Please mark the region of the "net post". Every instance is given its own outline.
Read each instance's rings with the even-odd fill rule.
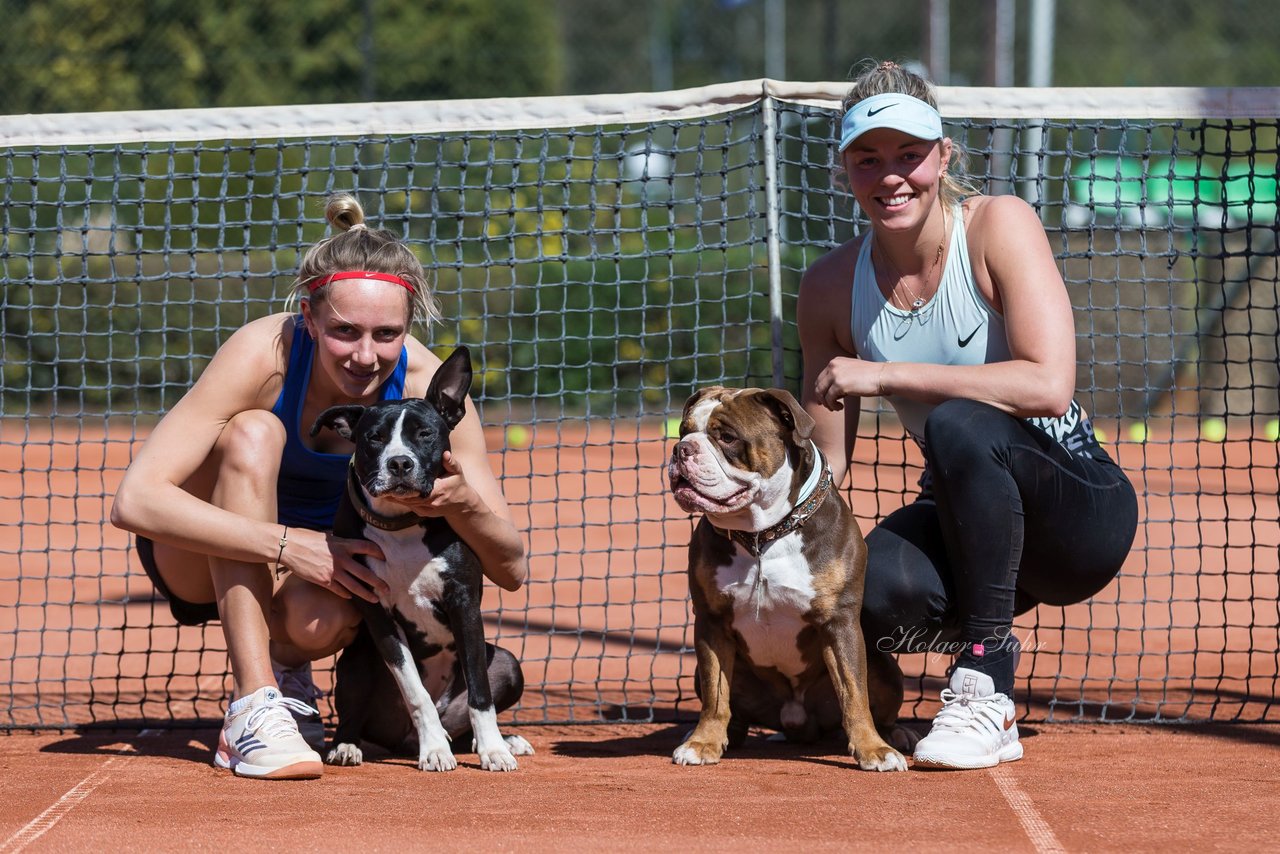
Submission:
[[[768,89],[768,81],[764,81],[761,101],[764,141],[767,266],[769,291],[772,369],[772,386],[781,388],[783,384],[783,333],[782,296],[779,233],[779,206],[777,140],[777,115],[775,102]]]

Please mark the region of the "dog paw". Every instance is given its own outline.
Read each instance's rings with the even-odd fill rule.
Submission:
[[[483,770],[500,772],[517,770],[518,766],[517,761],[505,742],[501,742],[498,747],[479,751],[481,766]]]
[[[904,754],[912,754],[918,741],[922,737],[915,731],[900,724],[895,724],[885,735],[886,741],[894,748]]]
[[[503,737],[511,753],[516,756],[533,755],[535,751],[532,745],[525,739],[518,735],[508,735]]]
[[[723,746],[704,741],[697,741],[690,739],[676,749],[673,753],[673,763],[686,766],[691,765],[711,765],[719,762],[723,752]]]
[[[856,758],[861,769],[868,771],[908,771],[907,761],[902,754],[885,744],[884,746],[867,750],[857,750]]]
[[[424,771],[434,771],[441,772],[454,770],[457,766],[456,759],[447,745],[443,745],[432,749],[424,749],[419,752],[418,769]]]
[[[342,766],[357,766],[362,764],[363,758],[361,749],[356,744],[342,743],[334,746],[328,753],[325,759],[326,764]]]

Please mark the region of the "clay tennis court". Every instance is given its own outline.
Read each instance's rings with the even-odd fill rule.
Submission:
[[[878,775],[858,771],[836,743],[810,747],[771,743],[759,732],[716,768],[676,768],[668,757],[696,713],[683,565],[690,523],[666,497],[660,471],[670,446],[660,423],[563,424],[533,430],[528,446],[496,454],[509,500],[530,544],[532,582],[519,593],[487,592],[489,635],[522,656],[529,685],[520,707],[505,716],[538,750],[512,775],[487,774],[465,752],[452,775],[420,774],[409,759],[385,757],[360,768],[330,768],[320,781],[279,785],[238,780],[208,764],[227,686],[219,631],[176,628],[128,551],[128,537],[101,520],[139,435],[82,424],[66,427],[1,421],[0,494],[23,496],[0,504],[3,543],[0,601],[21,603],[0,613],[0,656],[9,684],[33,686],[29,694],[14,693],[0,746],[0,851],[109,848],[139,850],[240,847],[490,850],[822,849],[1083,850],[1232,849],[1269,844],[1280,805],[1280,729],[1275,720],[1278,548],[1276,444],[1235,425],[1224,442],[1198,441],[1192,424],[1115,447],[1138,484],[1144,519],[1129,563],[1118,581],[1085,605],[1041,611],[1018,620],[1019,635],[1035,638],[1019,669],[1017,689],[1027,758],[987,772]],[[865,530],[915,477],[911,454],[900,441],[860,442],[850,498]],[[905,715],[928,721],[945,662],[917,655],[902,660],[909,677]],[[36,727],[59,708],[65,730]],[[1096,723],[1125,719],[1187,723]]]

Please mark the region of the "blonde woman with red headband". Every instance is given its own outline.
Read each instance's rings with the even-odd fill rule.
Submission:
[[[214,762],[240,776],[278,779],[318,777],[324,726],[311,704],[319,694],[310,679],[310,662],[339,651],[353,639],[360,621],[352,597],[375,601],[384,584],[356,558],[361,555],[381,556],[373,543],[330,535],[353,446],[329,430],[310,438],[307,428],[328,406],[423,396],[441,361],[409,333],[413,323],[439,319],[422,267],[413,252],[389,232],[366,228],[360,203],[347,194],[330,198],[325,215],[337,232],[308,250],[293,289],[301,310],[256,319],[235,332],[219,349],[192,389],[161,419],[126,472],[112,508],[112,523],[134,533],[141,563],[180,624],[195,625],[221,619],[235,685]],[[491,466],[476,409],[472,404],[453,433],[443,475],[429,497],[408,506],[422,516],[444,517],[476,553],[488,578],[506,590],[519,589],[527,575],[525,550]]]

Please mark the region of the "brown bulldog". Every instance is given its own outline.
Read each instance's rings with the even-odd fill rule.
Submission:
[[[703,707],[697,726],[672,756],[681,765],[717,764],[727,746],[740,744],[752,724],[778,730],[795,740],[809,740],[843,727],[851,754],[863,770],[907,770],[905,757],[882,739],[873,722],[867,692],[867,657],[859,621],[867,548],[848,507],[837,493],[824,458],[810,438],[815,423],[791,395],[783,390],[708,388],[696,392],[685,405],[680,434],[668,467],[671,491],[682,509],[703,514],[690,543],[689,582],[694,614],[698,688]]]

